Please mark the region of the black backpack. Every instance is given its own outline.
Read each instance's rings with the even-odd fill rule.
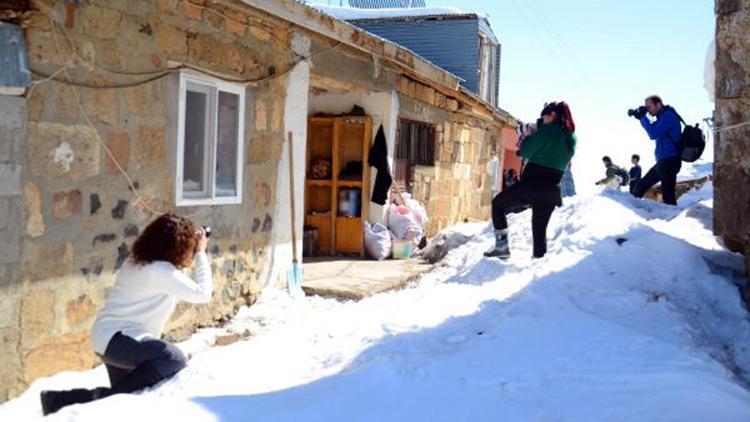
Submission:
[[[670,106],[669,108],[678,118],[685,127],[682,131],[678,144],[678,152],[679,150],[681,160],[685,162],[695,162],[702,154],[706,145],[705,136],[698,123],[693,126],[688,125],[675,109]]]
[[[629,186],[630,178],[629,173],[625,169],[618,166],[613,165],[614,169],[615,169],[615,173],[620,179],[620,186]]]

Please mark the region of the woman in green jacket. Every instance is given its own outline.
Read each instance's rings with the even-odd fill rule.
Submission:
[[[519,153],[528,162],[521,176],[520,182],[497,195],[492,201],[492,215],[495,232],[495,246],[485,253],[486,257],[510,258],[510,251],[508,243],[508,226],[506,216],[507,211],[517,207],[532,206],[533,257],[542,258],[547,252],[546,237],[546,229],[555,207],[562,205],[560,183],[565,170],[574,154],[576,144],[575,125],[568,105],[564,102],[546,104],[541,114],[543,122],[535,133],[525,139]]]

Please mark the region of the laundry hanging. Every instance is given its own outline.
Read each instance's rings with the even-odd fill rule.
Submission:
[[[387,145],[382,124],[380,125],[377,134],[369,152],[368,162],[369,166],[377,168],[377,174],[373,191],[371,201],[380,205],[385,205],[387,200],[388,192],[391,186],[393,180],[390,174],[388,163]]]

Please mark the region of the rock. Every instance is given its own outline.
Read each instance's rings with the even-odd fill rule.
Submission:
[[[466,243],[471,239],[471,237],[458,233],[453,232],[451,233],[441,233],[432,241],[428,245],[420,254],[422,258],[431,264],[433,264],[443,259],[449,251]]]

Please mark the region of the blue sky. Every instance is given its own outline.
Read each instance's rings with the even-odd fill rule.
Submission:
[[[580,148],[573,165],[578,189],[587,190],[604,171],[599,157],[607,153],[620,165],[628,164],[631,153],[640,153],[646,166],[653,163],[653,142],[648,139],[636,120],[627,117],[626,109],[642,104],[647,94],[660,94],[667,104],[673,105],[690,124],[712,115],[713,106],[704,87],[707,51],[714,34],[713,1],[709,0],[483,0],[427,0],[427,6],[455,6],[465,11],[487,14],[491,24],[502,45],[500,92],[500,106],[522,120],[535,121],[544,101],[565,100],[570,103],[577,125]]]

